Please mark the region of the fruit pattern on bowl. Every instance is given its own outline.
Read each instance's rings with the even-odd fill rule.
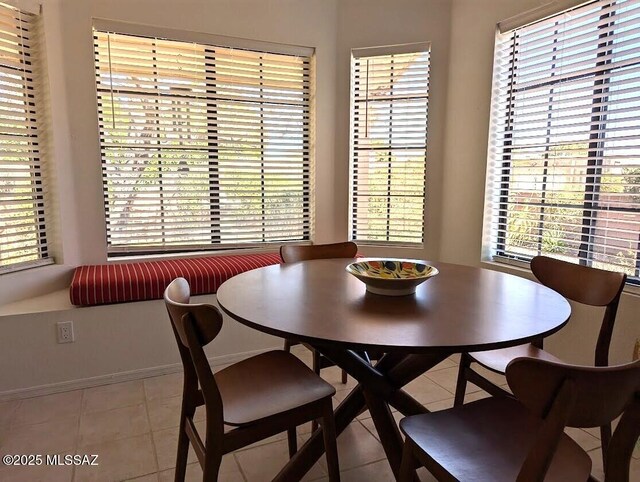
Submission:
[[[367,291],[378,295],[393,296],[403,296],[415,293],[417,286],[434,276],[438,274],[438,269],[421,260],[368,258],[348,265],[346,271],[364,283]]]
[[[361,275],[374,278],[389,279],[414,279],[428,277],[435,268],[426,264],[397,260],[370,260],[360,262],[352,263],[349,268]]]

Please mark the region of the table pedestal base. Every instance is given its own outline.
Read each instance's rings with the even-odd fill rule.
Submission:
[[[398,477],[402,455],[402,440],[399,429],[389,407],[391,405],[404,415],[413,415],[429,411],[401,388],[445,359],[451,353],[441,353],[425,355],[407,355],[387,354],[382,357],[375,366],[370,365],[363,357],[351,350],[341,350],[319,345],[313,347],[356,379],[359,383],[337,408],[334,414],[336,430],[338,436],[365,409],[369,409],[393,473]],[[287,482],[300,480],[325,452],[321,430],[316,430],[274,480]]]

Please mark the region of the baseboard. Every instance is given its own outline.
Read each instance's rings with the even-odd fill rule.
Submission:
[[[37,386],[33,387],[10,390],[0,392],[0,402],[9,400],[29,398],[80,389],[152,377],[178,372],[182,370],[182,363],[177,363],[162,366],[146,368],[110,374]],[[237,362],[252,356],[275,349],[282,348],[278,346],[258,350],[208,358],[212,367],[215,367]]]

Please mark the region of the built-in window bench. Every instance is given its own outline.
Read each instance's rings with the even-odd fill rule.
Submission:
[[[243,272],[270,265],[279,264],[281,260],[279,253],[263,253],[223,256],[213,256],[139,262],[130,262],[114,264],[80,266],[75,269],[70,288],[70,302],[76,306],[89,306],[147,300],[161,299],[166,286],[176,277],[183,277],[189,282],[192,295],[215,293],[220,285],[229,278]]]
[[[193,302],[216,304],[216,291],[224,281],[237,274],[256,268],[281,263],[279,253],[271,253],[196,257],[176,260],[140,261],[76,267],[70,287],[0,306],[0,329],[3,333],[3,348],[0,352],[0,366],[12,366],[0,375],[0,401],[36,396],[173,373],[182,370],[174,337],[162,298],[165,287],[176,277],[186,277],[192,288]],[[212,366],[223,366],[266,351],[282,347],[282,341],[236,323],[225,323],[217,343],[210,346],[207,355]],[[73,322],[73,342],[60,344],[57,338],[57,322]]]

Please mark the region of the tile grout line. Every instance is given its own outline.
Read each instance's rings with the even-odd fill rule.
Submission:
[[[434,384],[438,387],[446,391],[450,396],[431,401],[427,403],[419,402],[420,403],[424,406],[428,404],[439,402],[455,397],[455,394],[453,393],[448,389],[436,381],[430,378],[426,375],[427,372],[421,375],[412,381],[418,380],[421,377],[426,377],[426,379],[430,382]],[[411,393],[407,391],[408,394],[411,395]]]
[[[139,401],[133,401],[131,402],[126,402],[125,404],[110,408],[102,409],[86,411],[82,408],[82,413],[91,414],[95,414],[124,408],[128,408],[140,405],[143,403]],[[146,401],[146,393],[144,387],[144,379],[139,379],[141,380],[136,380],[120,382],[115,383],[96,387],[90,387],[82,390],[83,392],[90,391],[96,388],[109,387],[120,386],[118,385],[128,384],[132,382],[138,381],[142,382],[143,390],[143,396]],[[84,401],[84,393],[83,395],[83,403]]]
[[[12,416],[8,424],[4,428],[0,428],[0,434],[2,434],[2,438],[0,440],[0,450],[3,450],[3,439],[8,440],[10,435],[13,431],[15,422],[17,418],[17,414],[19,409],[22,404],[22,400],[18,400],[15,409],[12,414]],[[1,454],[4,455],[4,453]]]
[[[129,404],[103,410],[99,410],[85,413],[83,410],[86,391],[91,389],[83,389],[81,404],[81,411],[80,418],[84,415],[89,416],[135,407],[144,406],[145,413],[149,428],[148,432],[145,432],[137,434],[117,437],[106,441],[106,443],[122,441],[144,436],[148,434],[150,438],[153,451],[154,459],[156,464],[155,471],[142,474],[136,475],[134,479],[153,474],[159,474],[159,465],[157,459],[155,444],[151,429],[150,417],[148,411],[145,386],[143,382],[143,401],[133,404]],[[105,441],[86,444],[88,446],[105,443]],[[76,443],[79,449],[80,436],[78,432],[77,442]],[[130,382],[119,382],[115,384],[110,384],[110,386]],[[80,430],[80,423],[79,423],[78,430]]]
[[[378,443],[381,443],[379,439],[379,436],[376,430],[376,434],[375,434],[364,425],[361,420],[360,420],[356,418],[355,421],[356,421],[369,433],[375,438]],[[373,419],[371,419],[372,421],[373,423]]]
[[[248,478],[245,473],[243,468],[236,456],[237,451],[235,451],[230,454],[232,457],[235,463],[238,468],[242,478],[245,482],[248,482]]]
[[[23,404],[25,399],[19,399],[17,405],[13,414],[12,420],[8,426],[8,429],[13,429],[14,427],[17,423],[17,419],[18,419],[17,415]]]
[[[84,444],[84,446],[90,446],[108,442],[115,442],[145,435],[148,433],[151,434],[151,428],[149,425],[149,430],[145,432],[123,435],[118,435],[113,437],[106,440],[99,440]],[[107,410],[96,412],[91,412],[85,415],[89,416],[92,415],[100,415],[120,410],[129,409],[135,407],[144,407],[145,413],[148,421],[148,415],[146,409],[146,402],[141,402],[137,404],[129,406],[118,407]]]
[[[149,425],[149,435],[153,452],[156,469],[155,473],[159,476],[160,471],[159,467],[159,463],[157,449],[153,432],[152,427],[148,406],[147,389],[143,379],[142,383],[143,387],[144,405],[148,423]],[[175,474],[175,467],[174,472]]]
[[[314,464],[309,470],[307,474],[312,470],[315,465],[317,465],[322,475],[312,479],[310,479],[310,482],[315,480],[319,480],[328,477],[328,469],[321,463],[321,460],[324,460],[326,465],[326,456],[324,453]],[[298,444],[299,450],[307,441],[313,433],[309,432],[307,438],[306,438],[301,435],[297,434]],[[336,438],[336,444],[337,442],[337,436]]]
[[[341,475],[347,472],[348,472],[372,465],[382,462],[386,462],[387,458],[385,456],[385,458],[374,461],[369,462],[341,471]]]
[[[74,442],[74,454],[77,454],[79,450],[80,432],[80,426],[83,413],[83,408],[86,391],[84,388],[81,393],[79,413],[76,430],[76,436]],[[72,475],[71,480],[75,482],[76,476],[77,468],[74,464],[72,467]]]
[[[428,374],[429,370],[419,376],[423,376],[425,377],[431,382],[448,392],[453,397],[455,397],[455,393],[450,390],[446,387],[437,381],[428,376]],[[468,393],[475,393],[473,392],[466,392],[465,395]],[[439,400],[435,400],[434,402],[441,401]],[[453,367],[448,367],[451,368]]]

